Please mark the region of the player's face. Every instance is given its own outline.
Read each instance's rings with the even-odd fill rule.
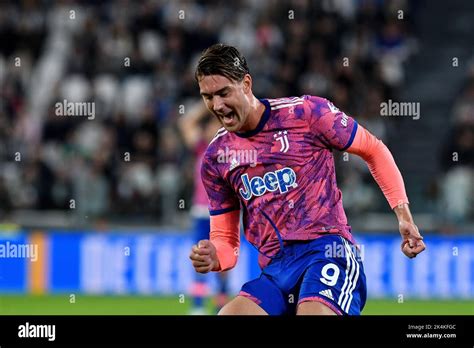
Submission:
[[[241,130],[245,125],[250,111],[251,89],[251,80],[250,75],[246,75],[242,81],[240,82],[230,80],[226,77],[218,75],[203,76],[199,81],[200,93],[209,111],[216,116],[224,127],[229,131],[234,132]]]

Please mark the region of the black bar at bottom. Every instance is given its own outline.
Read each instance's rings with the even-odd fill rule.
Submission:
[[[65,347],[70,344],[82,345],[89,348],[92,344],[103,345],[113,344],[135,347],[146,344],[154,344],[158,347],[163,344],[171,345],[184,344],[191,346],[203,344],[224,346],[230,344],[288,345],[292,347],[303,344],[347,345],[366,344],[383,346],[393,344],[433,346],[446,345],[450,347],[465,346],[472,347],[474,342],[474,316],[371,316],[349,317],[318,317],[314,316],[296,317],[286,317],[242,316],[235,317],[211,316],[0,316],[0,348],[7,348],[15,346],[28,347],[58,346]],[[54,325],[54,338],[53,327],[44,325]]]

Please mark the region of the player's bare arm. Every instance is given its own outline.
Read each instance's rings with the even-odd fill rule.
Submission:
[[[407,257],[412,258],[416,257],[420,253],[426,248],[424,243],[423,238],[420,234],[418,228],[414,222],[409,208],[408,204],[405,203],[393,208],[399,222],[399,230],[402,238],[402,242],[401,247],[402,251]]]
[[[178,126],[183,138],[184,142],[188,148],[193,149],[201,137],[201,131],[199,126],[199,122],[203,119],[208,116],[207,108],[200,102],[192,106],[189,112],[184,115],[179,119]]]

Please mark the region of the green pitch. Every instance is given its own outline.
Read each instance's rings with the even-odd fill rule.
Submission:
[[[54,295],[40,296],[0,295],[0,315],[186,315],[190,312],[191,299],[183,296],[167,297],[137,296],[90,296],[63,294],[65,295]],[[435,300],[425,301],[408,299],[403,303],[399,303],[395,300],[369,300],[363,312],[364,315],[474,315],[474,300]],[[209,314],[213,313],[212,301],[208,301]]]

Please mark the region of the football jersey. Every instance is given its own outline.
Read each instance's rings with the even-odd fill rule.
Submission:
[[[314,96],[305,95],[300,97],[259,100],[265,105],[265,110],[256,128],[248,133],[229,132],[223,128],[219,130],[207,149],[202,162],[201,175],[208,197],[210,215],[222,214],[233,210],[242,209],[243,226],[246,239],[261,252],[259,263],[263,268],[287,241],[312,240],[324,235],[333,234],[340,235],[354,243],[343,207],[342,194],[337,185],[333,150],[345,151],[351,144],[357,131],[357,122],[339,110],[328,100]]]

